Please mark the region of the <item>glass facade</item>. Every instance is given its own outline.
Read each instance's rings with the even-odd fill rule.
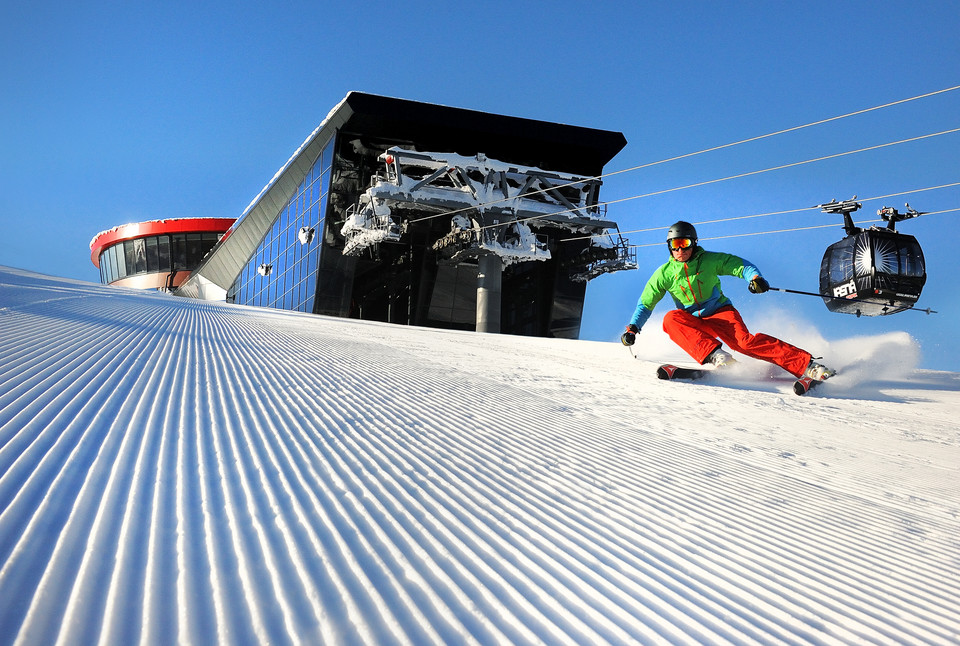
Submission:
[[[314,311],[324,218],[327,207],[331,170],[333,139],[331,139],[306,175],[293,196],[281,209],[271,229],[240,273],[227,295],[227,300],[240,304],[308,312]]]
[[[100,263],[101,283],[108,284],[129,277],[143,274],[170,273],[178,271],[190,271],[197,267],[203,258],[223,235],[218,233],[183,233],[152,236],[123,241],[106,249],[99,257]]]

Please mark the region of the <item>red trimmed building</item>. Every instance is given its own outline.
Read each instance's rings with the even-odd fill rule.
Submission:
[[[176,289],[201,262],[208,252],[224,237],[235,222],[235,218],[178,218],[121,225],[97,234],[90,243],[92,263],[100,269],[101,283],[136,288],[169,291]]]

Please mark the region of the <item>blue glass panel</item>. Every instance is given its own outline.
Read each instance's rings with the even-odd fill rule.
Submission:
[[[116,281],[126,276],[124,248],[122,244],[116,246],[111,250],[109,268],[111,282]]]
[[[173,266],[174,270],[188,270],[187,258],[186,234],[174,234],[171,240],[172,248]]]
[[[146,264],[146,271],[150,273],[156,273],[160,270],[158,246],[158,240],[156,236],[152,236],[144,239]]]
[[[124,257],[125,269],[124,276],[130,276],[136,274],[136,258],[134,246],[132,239],[123,242],[124,252]]]
[[[188,233],[186,236],[186,261],[187,265],[186,269],[190,269],[194,268],[199,264],[203,257],[202,238],[201,234],[197,233]]]
[[[325,193],[321,198],[318,208],[317,219],[317,223],[321,222],[326,216],[327,207],[328,199],[328,195]]]
[[[172,269],[170,247],[170,236],[163,235],[158,238],[158,248],[159,270],[163,272],[170,272]]]

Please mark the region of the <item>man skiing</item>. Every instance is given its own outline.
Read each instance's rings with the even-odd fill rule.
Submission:
[[[707,251],[698,245],[697,233],[693,225],[681,220],[669,228],[667,239],[671,258],[652,274],[643,290],[634,314],[621,337],[623,345],[632,346],[637,335],[657,304],[669,291],[677,308],[664,315],[663,328],[670,338],[701,365],[710,363],[720,368],[735,362],[732,356],[722,348],[723,343],[742,354],[776,364],[799,379],[805,377],[822,382],[836,373],[813,360],[810,353],[766,334],[750,334],[739,313],[720,289],[720,276],[735,276],[748,280],[750,292],[758,294],[768,291],[769,285],[755,266],[742,258],[730,254]]]

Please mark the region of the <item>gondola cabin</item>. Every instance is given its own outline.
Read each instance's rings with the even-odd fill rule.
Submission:
[[[921,214],[911,209],[904,215],[889,207],[885,207],[878,212],[888,223],[887,227],[863,229],[854,226],[849,214],[861,206],[852,200],[841,203],[834,202],[821,206],[825,212],[843,213],[847,237],[829,246],[823,256],[820,271],[820,292],[828,309],[833,312],[854,314],[858,316],[873,316],[893,314],[911,308],[918,300],[926,279],[923,251],[915,237],[895,231],[895,222]]]

